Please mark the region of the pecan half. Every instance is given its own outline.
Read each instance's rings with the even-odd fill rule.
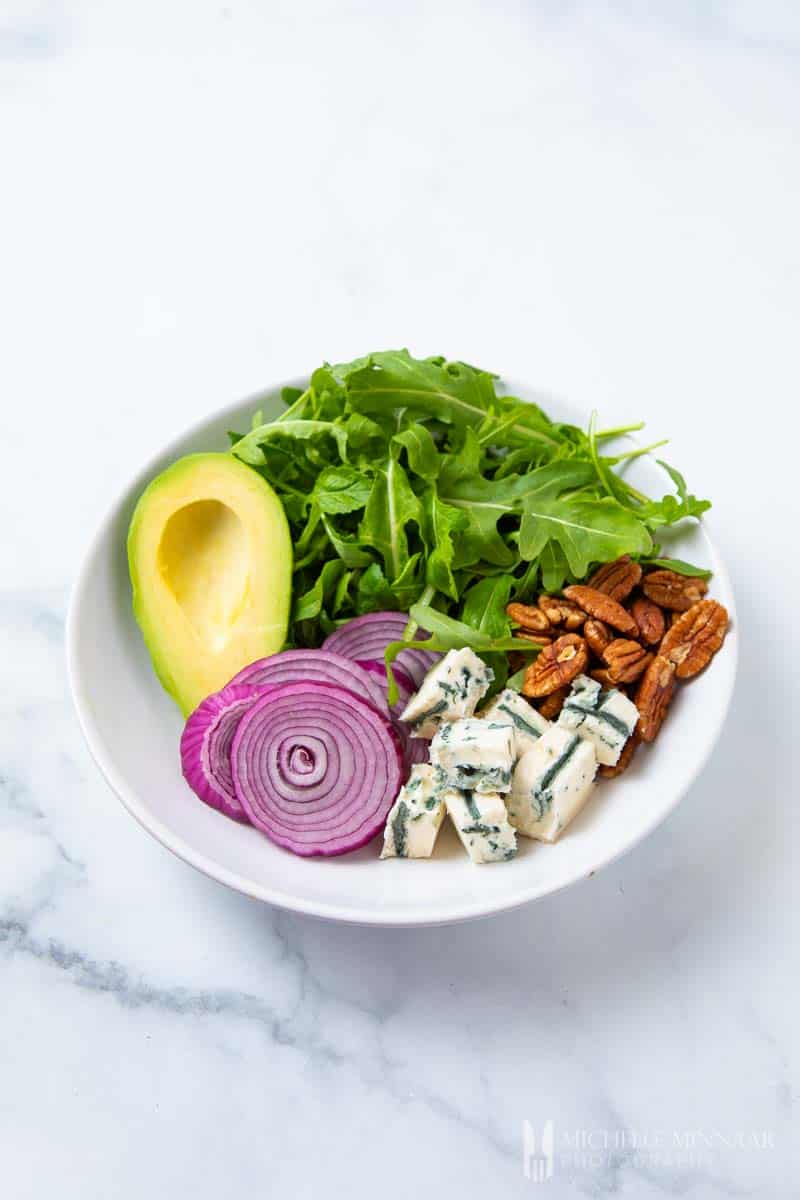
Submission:
[[[675,666],[658,654],[651,662],[640,681],[634,701],[640,713],[637,729],[640,739],[645,742],[651,742],[655,740],[666,715],[676,687]]]
[[[543,697],[568,684],[587,667],[588,659],[588,651],[584,639],[573,633],[568,633],[560,637],[554,642],[543,649],[537,658],[527,669],[522,688],[522,695],[534,698]]]
[[[728,628],[728,614],[726,609],[716,601],[710,599],[697,602],[677,620],[666,633],[659,647],[658,654],[674,665],[679,679],[691,679],[705,668],[722,645]]]
[[[609,677],[615,684],[622,683],[629,683],[639,678],[652,660],[653,655],[642,647],[638,642],[631,640],[618,638],[610,642],[603,652],[602,656],[609,669]]]
[[[535,634],[547,634],[551,628],[550,622],[542,608],[513,602],[506,606],[506,612],[512,622],[522,629]]]
[[[639,736],[635,733],[626,741],[616,765],[600,765],[598,769],[598,774],[604,778],[613,778],[622,774],[629,766],[639,744]]]
[[[568,695],[570,690],[568,686],[564,686],[551,693],[550,695],[544,698],[538,706],[538,710],[541,716],[548,720],[556,720],[559,715],[564,702]]]
[[[642,569],[639,564],[631,560],[630,556],[624,555],[613,562],[604,565],[594,572],[587,582],[587,586],[604,593],[620,603],[628,597],[636,585],[640,582],[642,575]]]
[[[598,657],[602,657],[603,650],[613,639],[613,634],[603,622],[590,617],[585,623],[583,630],[583,635],[591,651]]]
[[[699,577],[684,576],[666,569],[660,569],[646,574],[642,582],[642,588],[646,596],[660,606],[674,611],[685,612],[705,595],[708,589],[707,581]]]
[[[627,636],[634,637],[638,636],[638,627],[633,617],[616,601],[604,593],[585,585],[572,585],[564,589],[564,595],[590,615],[606,623]]]
[[[545,614],[552,625],[563,625],[566,630],[571,632],[579,628],[585,622],[586,614],[581,607],[562,598],[552,596],[544,593],[538,600],[539,606]]]
[[[591,678],[599,682],[604,689],[613,689],[619,686],[611,677],[608,667],[604,668],[598,668],[594,669],[590,672]]]
[[[539,635],[523,630],[515,630],[514,636],[538,646],[542,647],[551,644],[553,638],[546,636]]]
[[[659,643],[664,634],[665,626],[665,619],[662,610],[649,598],[642,596],[636,598],[631,605],[631,613],[638,627],[640,639],[650,645],[655,645]]]

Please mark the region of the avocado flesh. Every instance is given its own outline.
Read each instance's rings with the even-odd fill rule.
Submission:
[[[186,716],[207,696],[223,687],[245,664],[279,651],[285,640],[291,597],[292,549],[287,521],[280,501],[265,479],[229,454],[209,453],[182,457],[150,483],[138,501],[128,533],[128,559],[133,592],[133,609],[160,681]]]

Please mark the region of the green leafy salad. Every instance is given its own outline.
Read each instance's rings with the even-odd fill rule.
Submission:
[[[654,446],[610,454],[606,447],[641,424],[602,430],[593,416],[587,430],[551,420],[539,406],[501,393],[493,373],[439,357],[417,359],[403,350],[378,352],[348,363],[318,367],[305,390],[284,389],[285,413],[267,424],[257,412],[249,434],[231,433],[233,454],[262,474],[279,494],[288,519],[294,548],[293,599],[288,644],[316,647],[334,627],[355,616],[379,610],[410,611],[413,625],[422,626],[437,639],[437,650],[466,645],[483,652],[500,652],[516,646],[505,609],[510,598],[523,601],[541,589],[551,592],[586,576],[593,566],[626,555],[685,574],[705,574],[687,563],[659,558],[658,531],[686,517],[697,517],[711,505],[689,493],[681,473],[662,462],[676,489],[660,498],[647,497],[624,478],[624,465]]]

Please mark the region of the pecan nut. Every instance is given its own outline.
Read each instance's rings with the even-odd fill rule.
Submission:
[[[649,652],[636,641],[618,638],[610,642],[603,652],[602,657],[607,664],[609,677],[615,684],[632,682],[640,676],[652,661],[653,655]]]
[[[586,613],[580,606],[562,598],[546,594],[542,594],[538,600],[539,606],[549,620],[550,624],[563,626],[567,631],[571,632],[581,627],[586,619]]]
[[[547,634],[551,628],[550,622],[542,608],[513,602],[506,606],[506,613],[513,623],[528,632],[538,634]]]
[[[585,623],[583,629],[583,635],[590,649],[597,657],[601,657],[604,649],[612,641],[614,636],[603,622],[590,617]]]
[[[659,647],[658,654],[674,665],[677,677],[681,679],[692,678],[705,668],[722,645],[728,628],[728,612],[718,601],[708,599],[698,602],[682,615],[668,630]]]
[[[633,617],[615,600],[604,593],[586,585],[572,585],[564,589],[564,595],[575,603],[592,617],[600,620],[627,636],[638,637],[638,627]]]
[[[598,769],[598,775],[604,778],[613,778],[618,776],[624,772],[629,766],[639,744],[639,740],[638,736],[635,732],[626,742],[621,752],[619,759],[615,765],[600,765]]]
[[[676,687],[675,665],[659,655],[651,661],[640,682],[635,697],[635,703],[640,715],[636,731],[643,742],[654,741],[666,716]]]
[[[644,576],[642,587],[646,597],[662,607],[674,611],[685,612],[704,597],[708,589],[707,580],[694,576],[684,576],[667,569],[658,569]]]
[[[604,565],[594,572],[587,582],[587,586],[604,593],[620,603],[627,598],[640,581],[642,576],[642,569],[639,564],[631,560],[630,556],[624,555],[613,562]]]
[[[610,690],[621,687],[612,678],[610,674],[609,669],[607,667],[594,669],[589,673],[593,679],[600,683],[602,688]]]
[[[542,700],[538,707],[539,714],[546,719],[552,721],[556,720],[560,713],[564,702],[568,695],[570,690],[568,686],[564,686],[553,692]]]
[[[584,639],[573,633],[568,633],[560,637],[542,650],[538,657],[527,669],[522,688],[522,694],[532,698],[548,696],[559,688],[569,684],[586,668],[588,661],[588,651]]]
[[[665,628],[665,619],[662,610],[650,599],[645,596],[635,598],[631,606],[631,613],[637,623],[640,639],[650,645],[657,645],[663,636]]]
[[[541,647],[551,644],[552,638],[548,636],[544,636],[528,632],[527,630],[517,630],[513,633],[515,637],[524,640]]]

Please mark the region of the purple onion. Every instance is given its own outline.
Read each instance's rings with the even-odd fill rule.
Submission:
[[[230,681],[234,684],[263,685],[278,685],[305,681],[309,682],[329,683],[352,691],[368,700],[382,713],[389,713],[384,688],[374,676],[349,658],[323,649],[291,649],[256,661],[245,667]]]
[[[413,681],[402,667],[396,667],[393,663],[393,672],[398,689],[398,702],[390,708],[393,716],[398,717],[412,696],[417,690]],[[384,697],[384,701],[388,705],[387,693],[388,685],[387,673],[384,660],[358,660],[358,665],[378,680]]]
[[[343,687],[319,681],[307,680],[283,685],[257,700],[242,718],[233,740],[231,764],[235,796],[252,823],[277,844],[301,856],[336,856],[359,848],[380,832],[405,775],[402,746],[392,721],[361,697]]]
[[[399,717],[416,690],[413,682],[403,669],[393,663],[393,672],[398,688],[399,700],[389,708],[403,747],[408,772],[415,763],[428,761],[429,743],[423,739],[411,737],[409,727],[400,721]],[[384,660],[360,660],[359,665],[380,680],[385,695],[388,683]]]
[[[188,717],[183,732],[180,745],[182,772],[188,784],[205,803],[237,821],[248,823],[248,818],[235,794],[231,772],[230,753],[234,735],[242,715],[250,709],[255,702],[271,689],[231,683],[218,692],[207,697]]]
[[[390,643],[401,640],[409,620],[408,613],[386,611],[363,615],[353,619],[340,627],[327,637],[321,648],[355,660],[382,660],[386,648]],[[419,688],[425,676],[441,655],[430,651],[412,649],[399,652],[396,662],[412,680],[415,690]],[[419,629],[417,635],[421,639],[429,636],[426,630]]]

